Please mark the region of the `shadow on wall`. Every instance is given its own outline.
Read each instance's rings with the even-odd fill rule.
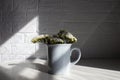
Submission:
[[[21,29],[31,20],[38,15],[38,3],[37,1],[39,0],[28,0],[30,1],[26,0],[16,0],[18,1],[14,0],[0,0],[0,45],[1,45],[16,33]]]
[[[86,53],[86,55],[90,57],[91,58],[86,59],[82,59],[77,65],[81,65],[85,66],[94,67],[105,69],[115,70],[120,71],[120,63],[119,65],[120,59],[120,36],[119,38],[120,30],[120,9],[119,11],[120,7],[120,1],[118,1],[114,8],[112,10],[103,22],[103,23],[100,24],[88,38],[85,42],[82,47],[83,49],[83,53]],[[84,58],[86,56],[83,54]],[[92,52],[94,51],[94,53],[90,53]]]
[[[120,45],[120,40],[119,36],[118,36],[120,32],[119,25],[119,16],[120,18],[119,11],[119,4],[120,2],[118,1],[110,0],[112,1],[96,0],[98,1],[90,0],[92,1],[77,0],[73,2],[72,0],[68,1],[67,0],[62,2],[62,1],[58,4],[57,5],[57,0],[55,2],[54,0],[49,2],[49,1],[46,0],[40,8],[42,9],[40,10],[39,11],[39,16],[41,20],[38,22],[41,23],[39,28],[40,32],[40,34],[43,33],[48,33],[52,34],[57,33],[58,29],[65,29],[69,31],[78,37],[79,41],[74,45],[76,46],[80,48],[81,48],[82,54],[83,52],[82,58],[113,58],[120,57],[119,52],[120,54],[119,43]],[[59,3],[59,0],[58,1]]]
[[[120,59],[120,36],[119,38],[120,30],[120,9],[119,11],[120,7],[120,1],[117,1],[115,6],[114,4],[113,7],[111,11],[100,25],[96,27],[96,28],[92,34],[90,35],[89,36],[87,40],[85,40],[85,42],[82,47],[83,51],[84,54],[85,53],[88,57],[93,58],[97,58],[95,59],[102,58],[111,58]],[[85,56],[83,53],[84,58]]]

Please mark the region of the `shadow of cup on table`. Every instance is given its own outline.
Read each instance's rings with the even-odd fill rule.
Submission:
[[[48,45],[48,53],[47,57],[48,67],[48,73],[51,74],[69,74],[70,68],[71,65],[74,64],[75,64],[80,60],[81,56],[81,52],[79,48],[73,48],[71,49],[72,44],[54,44],[52,45]],[[77,51],[77,59],[71,62],[71,57],[74,51]]]

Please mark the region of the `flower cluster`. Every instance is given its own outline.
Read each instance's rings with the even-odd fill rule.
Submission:
[[[71,33],[64,30],[60,30],[57,34],[54,35],[42,34],[38,36],[33,38],[32,41],[34,43],[41,42],[39,43],[50,44],[62,44],[69,43],[73,43],[77,42],[77,38],[71,34]]]

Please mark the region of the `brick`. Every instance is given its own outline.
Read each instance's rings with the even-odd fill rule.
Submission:
[[[12,32],[12,27],[11,29],[12,24],[4,23],[0,26],[0,34],[1,38],[0,41],[1,39],[1,44],[8,43],[10,43],[9,38],[13,35]]]
[[[19,10],[34,9],[37,9],[38,7],[38,0],[23,0],[25,1],[21,0],[17,0],[19,1],[14,0],[14,7],[18,7]]]
[[[2,41],[2,36],[0,31],[0,44]]]
[[[9,42],[6,42],[0,46],[0,54],[11,54],[11,44],[10,46]]]
[[[31,56],[32,55],[25,54],[27,55],[23,54],[25,55],[16,55],[16,59],[19,60],[25,61],[25,60]]]
[[[2,22],[0,27],[0,31],[3,37],[5,34],[5,36],[10,35],[11,35],[12,31],[12,28],[13,24],[12,23]]]
[[[30,55],[35,53],[35,45],[33,44],[29,44],[25,43],[23,44],[12,44],[11,46],[11,50],[12,54],[26,54],[24,55],[29,54]]]
[[[15,55],[7,54],[3,54],[5,55],[1,55],[1,62],[6,62],[14,59],[15,57]]]
[[[31,41],[34,37],[38,36],[38,33],[24,33],[24,37],[25,41],[24,39],[25,43],[33,43]]]
[[[8,55],[10,54],[6,54],[4,55],[0,55],[0,62],[4,62],[15,61],[19,61],[23,62],[31,55],[14,55],[12,54]]]
[[[0,9],[0,22],[2,22],[2,11]]]
[[[17,33],[15,34],[9,39],[11,44],[13,44],[20,43],[18,44],[23,43],[24,43],[24,34],[22,33]]]
[[[1,6],[0,7],[5,11],[11,11],[13,8],[13,0],[5,0],[3,1],[1,0],[0,3]],[[4,7],[1,7],[2,6]]]
[[[35,56],[37,56],[37,57],[46,59],[47,57],[48,50],[47,49],[47,45],[45,44],[36,44],[36,51]]]
[[[39,24],[38,25],[39,21],[38,17],[35,17],[25,25],[24,26],[19,32],[25,32],[23,33],[30,32],[36,32],[38,28]]]
[[[2,62],[1,53],[0,55],[0,64]]]

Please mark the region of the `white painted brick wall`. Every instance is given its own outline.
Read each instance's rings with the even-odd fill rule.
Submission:
[[[2,2],[0,0],[0,5],[3,5],[2,10],[0,7],[0,62],[4,62],[14,60],[19,60],[23,61],[27,58],[36,53],[36,44],[33,44],[31,41],[32,38],[38,35],[39,31],[38,29],[39,23],[39,18],[36,14],[37,10],[36,7],[38,3],[36,1],[32,0],[23,0],[25,1],[17,0],[19,1],[13,0],[7,0]]]
[[[24,33],[24,43],[34,44],[31,42],[31,40],[32,38],[38,36],[38,33]]]
[[[19,33],[19,32],[15,34],[11,37],[5,42],[0,46],[0,53],[1,59],[0,57],[1,60],[0,61],[5,62],[3,61],[16,60],[24,60],[28,57],[34,54],[35,54],[35,49],[36,45],[31,42],[31,39],[37,35],[37,33]]]
[[[5,62],[5,61],[14,60],[24,60],[28,57],[34,54],[35,54],[35,49],[36,45],[31,42],[31,39],[39,34],[34,32],[28,33],[29,32],[20,33],[22,32],[18,32],[16,33],[12,36],[5,42],[0,46],[0,57],[1,55],[0,59],[2,59],[0,61]],[[27,32],[27,29],[26,30]]]
[[[39,56],[44,58],[47,56],[45,56],[47,52],[46,47],[45,45],[38,45],[40,44],[35,45],[31,43],[31,39],[39,34],[46,33],[48,33],[53,34],[57,32],[61,29],[65,29],[76,35],[79,41],[78,42],[78,43],[74,45],[80,48],[81,48],[82,53],[82,57],[86,58],[107,57],[113,57],[114,54],[116,57],[120,56],[118,53],[120,53],[119,44],[120,46],[120,40],[119,35],[120,33],[119,28],[119,24],[120,18],[118,0],[96,0],[98,1],[92,0],[42,0],[0,0],[0,61],[2,62],[10,60],[24,60],[28,57],[32,55]],[[114,13],[112,14],[109,13]]]
[[[19,32],[24,33],[36,33],[39,25],[38,22],[39,24],[39,19],[38,18],[40,17],[37,16],[35,17],[31,20],[25,25],[24,26],[20,31],[19,29]]]
[[[12,44],[19,44],[17,43],[22,44],[24,43],[24,39],[25,37],[23,33],[19,33],[19,32],[15,34],[9,39],[11,45]]]
[[[8,43],[7,45],[7,43],[0,46],[0,54],[2,55],[7,54],[11,54],[12,53],[11,50],[11,44]]]

